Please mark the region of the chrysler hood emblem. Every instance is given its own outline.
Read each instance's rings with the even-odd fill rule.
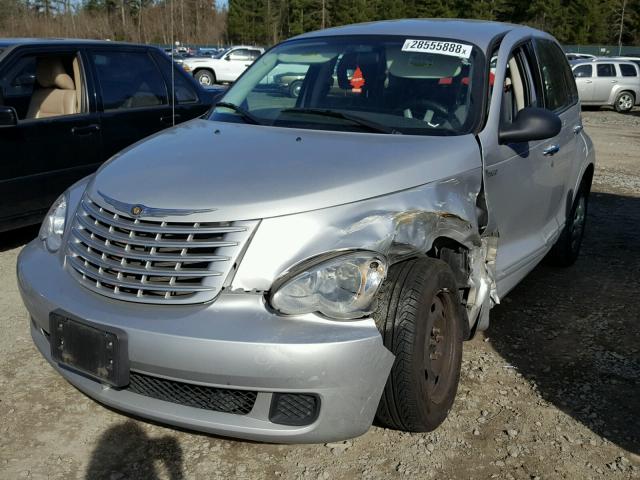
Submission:
[[[150,207],[140,204],[130,204],[116,200],[99,191],[97,192],[104,200],[106,202],[117,210],[122,213],[129,214],[135,217],[155,217],[178,216],[185,216],[198,213],[203,213],[215,211],[217,209],[177,209],[155,208]]]

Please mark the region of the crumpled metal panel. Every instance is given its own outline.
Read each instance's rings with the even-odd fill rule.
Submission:
[[[344,250],[371,250],[386,256],[392,264],[405,257],[428,252],[437,238],[446,237],[455,240],[469,249],[472,267],[469,282],[473,304],[468,306],[470,323],[474,322],[483,307],[487,311],[497,299],[493,272],[487,258],[495,260],[495,248],[490,239],[483,239],[479,232],[476,199],[481,188],[481,168],[474,168],[457,176],[381,197],[325,209],[262,220],[231,284],[231,291],[268,291],[275,280],[291,271],[297,264],[323,254]]]

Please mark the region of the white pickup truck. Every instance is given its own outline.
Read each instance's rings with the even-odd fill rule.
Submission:
[[[199,83],[204,86],[214,85],[217,82],[234,82],[265,50],[261,48],[246,46],[236,46],[225,51],[212,58],[189,58],[184,60],[182,64],[183,68],[188,72],[192,74]]]

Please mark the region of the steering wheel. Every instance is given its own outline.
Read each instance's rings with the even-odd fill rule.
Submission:
[[[450,111],[446,106],[436,101],[429,99],[420,99],[417,103],[419,108],[425,108],[425,113],[430,110],[445,121],[449,123],[449,125],[455,129],[459,129],[461,125],[457,118]],[[424,122],[433,128],[435,128],[440,125],[437,121],[435,126],[429,122]],[[398,113],[404,114],[406,109],[398,109]],[[420,115],[414,118],[421,120]],[[413,114],[410,108],[409,111]]]

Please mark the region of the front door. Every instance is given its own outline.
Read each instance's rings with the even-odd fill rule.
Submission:
[[[0,199],[0,230],[38,221],[57,197],[74,182],[95,170],[100,163],[100,119],[89,99],[85,65],[78,51],[71,49],[49,49],[43,50],[26,49],[16,52],[0,67],[0,103],[15,108],[19,119],[17,126],[0,129]]]
[[[253,61],[249,49],[240,48],[232,51],[227,54],[225,63],[227,64],[225,73],[228,81],[234,81],[250,66]]]
[[[577,66],[572,70],[575,78],[575,82],[579,93],[580,100],[584,103],[589,103],[594,101],[594,83],[593,81],[594,69],[592,64],[585,64]]]
[[[551,198],[554,184],[552,160],[543,153],[553,143],[549,140],[509,144],[501,144],[498,140],[499,126],[514,121],[519,111],[527,107],[544,107],[544,101],[534,48],[530,41],[522,42],[517,35],[507,34],[503,40],[496,57],[496,67],[487,126],[479,135],[483,152],[485,195],[489,211],[488,224],[484,233],[498,237],[496,268],[498,295],[504,295],[532,269],[547,251],[553,234],[558,230]]]
[[[164,79],[153,57],[147,49],[116,50],[96,47],[88,52],[97,81],[99,94],[98,109],[100,113],[102,126],[102,159],[106,160],[118,152],[136,142],[173,124],[172,110],[168,100],[168,94]]]

